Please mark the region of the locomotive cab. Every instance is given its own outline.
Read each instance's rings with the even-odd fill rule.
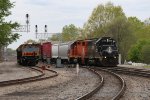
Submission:
[[[104,66],[116,66],[118,63],[118,51],[115,40],[109,37],[104,37],[99,40],[98,41],[96,44],[99,54],[101,57],[101,64]]]
[[[39,59],[40,49],[40,45],[38,44],[22,44],[22,45],[18,47],[16,51],[17,51],[17,60],[20,65],[33,65],[33,66],[37,64]]]

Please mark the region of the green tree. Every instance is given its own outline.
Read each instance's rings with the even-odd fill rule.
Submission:
[[[130,29],[132,33],[135,37],[137,41],[143,39],[150,39],[150,27],[149,20],[145,20],[144,22],[140,21],[138,18],[134,17],[129,17],[128,20],[130,24]]]
[[[48,40],[53,41],[59,41],[61,36],[61,34],[53,34],[52,37],[48,38]]]
[[[142,62],[149,63],[150,59],[149,61],[150,53],[150,39],[146,39],[148,40],[141,40],[136,43],[130,50],[128,55],[130,60],[136,62]]]
[[[149,18],[145,20],[144,23],[146,25],[150,25],[150,18]]]
[[[106,32],[105,36],[110,36],[116,40],[118,45],[119,51],[122,55],[122,62],[127,58],[127,54],[130,48],[135,41],[134,36],[131,32],[130,28],[129,30],[130,26],[130,25],[126,17],[121,16],[116,18],[112,21],[112,22],[108,24],[106,29],[105,30]]]
[[[150,43],[145,45],[144,45],[141,51],[141,53],[142,57],[141,57],[143,62],[149,64],[150,64]]]
[[[10,21],[8,22],[5,21],[5,17],[9,16],[10,15],[11,15],[10,9],[14,6],[13,3],[12,3],[8,0],[0,0],[0,51],[3,47],[3,46],[7,45],[11,43],[17,39],[19,38],[19,34],[15,33],[14,32],[13,34],[11,30],[16,28],[20,26],[19,25],[17,22],[14,22],[14,23]],[[0,52],[0,60],[2,60],[2,52]]]
[[[129,60],[133,61],[134,62],[142,61],[141,60],[140,55],[140,51],[138,47],[137,46],[133,46],[130,50],[128,56],[129,56]]]
[[[47,40],[56,41],[61,41],[65,42],[66,41],[70,41],[75,40],[79,38],[82,38],[82,33],[81,35],[82,29],[81,28],[77,28],[74,24],[69,24],[71,25],[65,25],[62,30],[62,33],[60,34],[56,34],[52,35],[52,37]]]
[[[108,25],[115,19],[121,16],[125,16],[125,14],[123,12],[121,7],[119,6],[114,6],[112,3],[108,2],[107,4],[103,5],[101,4],[96,7],[93,11],[87,22],[85,23],[84,28],[84,29],[87,34],[92,34],[87,36],[97,37],[104,36],[106,34],[106,30],[107,26]]]
[[[66,25],[63,27],[62,34],[62,38],[61,36],[62,40],[63,41],[69,41],[76,40],[77,39],[79,35],[79,31],[77,27],[75,25],[71,24],[70,25]]]

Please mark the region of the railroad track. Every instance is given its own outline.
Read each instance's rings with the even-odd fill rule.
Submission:
[[[90,68],[86,68],[88,69],[93,72],[98,76],[100,81],[98,85],[97,85],[95,89],[94,89],[90,92],[76,99],[77,100],[85,100],[91,97],[103,86],[104,80],[102,76],[97,72],[94,70]],[[83,67],[85,68],[87,67]]]
[[[121,77],[114,73],[103,69],[97,68],[90,68],[90,71],[91,69],[94,73],[98,75],[101,81],[100,82],[95,89],[90,92],[86,94],[81,97],[80,97],[75,100],[79,100],[92,99],[90,100],[95,99],[96,99],[96,100],[101,98],[95,96],[97,93],[99,96],[100,91],[99,93],[98,90],[99,92],[105,85],[104,79],[106,82],[106,80],[108,81],[110,80],[106,79],[103,77],[105,75],[101,75],[101,71],[105,72],[110,74],[119,80],[120,84],[120,88],[116,93],[115,95],[111,97],[111,100],[117,100],[123,95],[125,91],[125,86],[126,88],[125,83],[125,82]],[[105,88],[107,88],[106,86]],[[104,83],[104,86],[103,85]]]
[[[138,76],[147,77],[149,78],[150,76],[150,70],[140,69],[133,68],[121,67],[117,66],[119,67],[100,67],[103,69],[111,71],[117,73],[125,74]]]
[[[13,85],[17,84],[21,84],[30,82],[39,81],[54,77],[58,76],[58,73],[55,71],[51,70],[47,68],[45,70],[47,71],[44,72],[40,69],[42,68],[36,67],[32,67],[29,69],[40,72],[40,74],[36,76],[26,78],[18,79],[11,80],[5,81],[0,82],[0,87],[5,86]],[[49,72],[54,73],[53,75],[48,75]]]

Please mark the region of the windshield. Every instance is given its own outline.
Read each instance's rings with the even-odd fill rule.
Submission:
[[[104,44],[101,48],[101,50],[107,50],[109,48],[107,47],[111,47],[113,50],[117,50],[117,47],[113,45],[110,46],[109,44],[109,46],[105,45]]]

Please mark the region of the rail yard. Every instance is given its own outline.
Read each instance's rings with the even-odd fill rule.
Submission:
[[[43,72],[42,65],[43,64],[38,64],[38,67],[20,67],[22,66],[16,64],[16,62],[5,62],[0,65],[1,72],[0,77],[1,75],[0,90],[0,96],[1,100],[21,100],[19,99],[28,100],[32,100],[30,99],[36,100],[40,99],[45,100],[57,100],[61,99],[70,100],[86,100],[84,99],[93,100],[103,100],[101,99],[108,100],[131,100],[129,99],[136,100],[149,100],[150,96],[150,88],[149,84],[150,82],[149,78],[145,73],[135,74],[128,74],[131,73],[136,69],[126,67],[114,67],[114,69],[125,69],[122,73],[119,71],[119,73],[112,68],[108,67],[108,68],[89,66],[80,66],[79,73],[77,74],[76,68],[72,68],[68,67],[71,65],[66,65],[65,64],[63,68],[57,68],[56,65],[52,65],[46,66],[45,70]],[[143,70],[142,71],[146,72],[150,71],[147,69],[137,69],[136,71]],[[12,72],[14,74],[7,74],[8,76],[2,77],[4,72],[6,73],[10,73]],[[7,78],[5,77],[9,77],[9,75],[14,78]],[[18,69],[18,70],[21,70],[17,72],[14,72]],[[14,80],[12,81],[14,82],[8,82],[10,81]],[[8,81],[6,85],[5,82]],[[129,72],[125,71],[129,70]],[[17,82],[14,81],[15,80],[17,80]],[[27,79],[29,80],[24,80]]]
[[[129,0],[62,0],[0,0],[0,100],[150,100],[150,15],[150,1],[148,0]]]

